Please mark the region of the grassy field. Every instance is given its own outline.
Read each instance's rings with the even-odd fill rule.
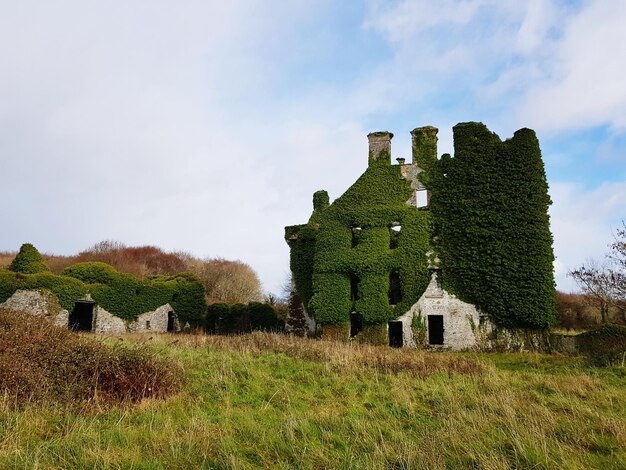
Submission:
[[[9,396],[0,399],[0,468],[378,468],[401,469],[424,468],[473,468],[496,469],[519,468],[626,468],[626,370],[585,367],[581,359],[533,354],[453,354],[350,345],[258,333],[236,337],[179,335],[109,338],[105,341],[143,342],[184,367],[185,383],[183,391],[166,399],[148,399],[134,405],[105,405],[94,402],[72,405],[30,403],[16,408]]]

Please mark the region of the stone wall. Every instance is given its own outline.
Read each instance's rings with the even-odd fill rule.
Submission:
[[[166,304],[153,311],[142,314],[137,318],[137,320],[128,324],[128,332],[167,332],[168,320],[168,313],[173,311],[172,307],[168,304]],[[177,320],[175,319],[174,324],[174,328],[176,331],[181,330]]]
[[[93,332],[98,333],[122,333],[126,332],[126,323],[120,318],[115,316],[98,305],[94,305],[94,315],[95,319]]]
[[[300,298],[295,292],[292,285],[289,300],[289,305],[286,319],[285,320],[285,331],[286,333],[304,337],[311,336],[316,336],[318,329],[315,320],[309,315]]]
[[[67,310],[62,309],[61,305],[55,295],[47,289],[39,289],[35,290],[18,290],[8,299],[3,303],[0,306],[8,309],[28,313],[34,315],[50,317],[54,323],[60,326],[67,326],[69,314]]]
[[[403,327],[404,344],[408,346],[418,345],[414,338],[413,331],[411,327],[414,315],[419,317],[425,328],[425,344],[428,345],[428,315],[439,315],[443,317],[443,344],[432,347],[457,350],[475,349],[478,345],[477,330],[481,322],[481,316],[474,306],[460,300],[455,296],[442,289],[439,285],[435,271],[427,288],[416,304],[411,307],[408,312],[398,319],[403,322]]]
[[[139,316],[136,321],[128,323],[94,303],[93,312],[93,332],[100,333],[149,332],[166,332],[168,324],[168,313],[174,310],[168,303],[151,312],[147,312]],[[68,327],[69,319],[69,312],[61,307],[55,295],[46,289],[39,289],[35,290],[18,290],[6,301],[0,305],[2,307],[35,315],[49,317],[57,326]],[[179,332],[180,326],[177,319],[174,319],[174,330]],[[93,302],[92,298],[89,294],[79,301]]]

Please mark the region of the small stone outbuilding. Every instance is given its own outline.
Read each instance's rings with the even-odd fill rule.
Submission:
[[[32,290],[18,290],[0,306],[9,309],[23,312],[38,316],[44,316],[49,318],[57,325],[67,327],[77,331],[101,333],[119,333],[132,332],[137,333],[160,332],[172,332],[180,330],[180,325],[172,307],[168,304],[159,307],[153,311],[143,313],[133,321],[126,321],[112,314],[94,302],[89,294],[76,302],[71,312],[62,308],[56,296],[46,289],[34,289]]]

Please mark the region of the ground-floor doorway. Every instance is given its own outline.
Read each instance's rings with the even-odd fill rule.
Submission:
[[[428,315],[428,330],[429,344],[434,345],[444,345],[444,330],[443,315]]]
[[[363,331],[363,315],[358,313],[354,312],[350,314],[350,337],[353,338],[357,336],[359,332]]]
[[[69,328],[75,331],[80,331],[89,332],[93,330],[94,316],[94,309],[95,303],[92,301],[79,301],[75,303],[74,308],[69,316],[68,323]]]
[[[175,331],[175,316],[173,311],[169,311],[168,314],[167,328],[167,332],[171,332]]]
[[[388,323],[388,328],[389,346],[399,348],[403,347],[403,322],[398,320],[399,321],[392,321]]]

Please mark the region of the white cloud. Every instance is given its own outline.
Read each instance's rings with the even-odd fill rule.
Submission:
[[[566,276],[567,272],[581,266],[588,258],[602,259],[609,250],[608,246],[613,240],[614,231],[620,227],[622,219],[626,213],[626,182],[614,183],[605,183],[596,188],[588,189],[577,183],[557,182],[550,185],[550,192],[553,202],[550,212],[551,216],[551,225],[555,239],[554,247],[556,256],[555,273],[558,288],[565,291],[573,291],[578,289],[572,279]]]
[[[42,2],[25,0],[4,5],[0,17],[0,162],[3,179],[0,198],[11,203],[1,205],[0,249],[17,249],[21,242],[31,241],[45,251],[70,254],[106,238],[137,244],[149,243],[196,254],[243,259],[258,271],[269,290],[277,290],[288,267],[288,249],[282,238],[283,226],[307,221],[313,191],[326,188],[333,199],[340,195],[367,166],[367,133],[372,123],[396,133],[394,152],[408,157],[409,134],[393,128],[397,120],[415,119],[406,128],[431,123],[441,126],[441,151],[451,151],[451,125],[461,120],[480,119],[505,136],[522,126],[564,129],[572,126],[610,123],[618,133],[624,123],[622,27],[625,22],[623,2],[588,2],[578,11],[559,1],[502,2],[498,0],[370,2],[361,34],[382,37],[391,50],[369,59],[367,68],[345,80],[332,73],[307,87],[300,84],[318,64],[306,64],[306,55],[333,55],[316,42],[316,34],[325,28],[337,9],[331,0],[311,2],[244,0],[240,2],[88,2],[80,1]],[[567,215],[578,207],[564,184],[553,186],[553,217],[559,261],[568,269],[578,261],[567,234],[582,228],[567,225]],[[606,225],[622,207],[616,202],[584,228],[597,227],[592,255],[604,248],[599,232],[611,237]],[[343,45],[340,31],[335,40],[322,43]]]
[[[609,0],[600,2],[591,2],[567,22],[564,33],[555,46],[553,55],[544,60],[545,76],[529,86],[525,104],[521,110],[521,117],[546,130],[576,129],[604,125],[612,126],[622,132],[626,131],[626,85],[623,78],[626,74],[626,55],[623,50],[626,39],[626,3],[621,0]]]

